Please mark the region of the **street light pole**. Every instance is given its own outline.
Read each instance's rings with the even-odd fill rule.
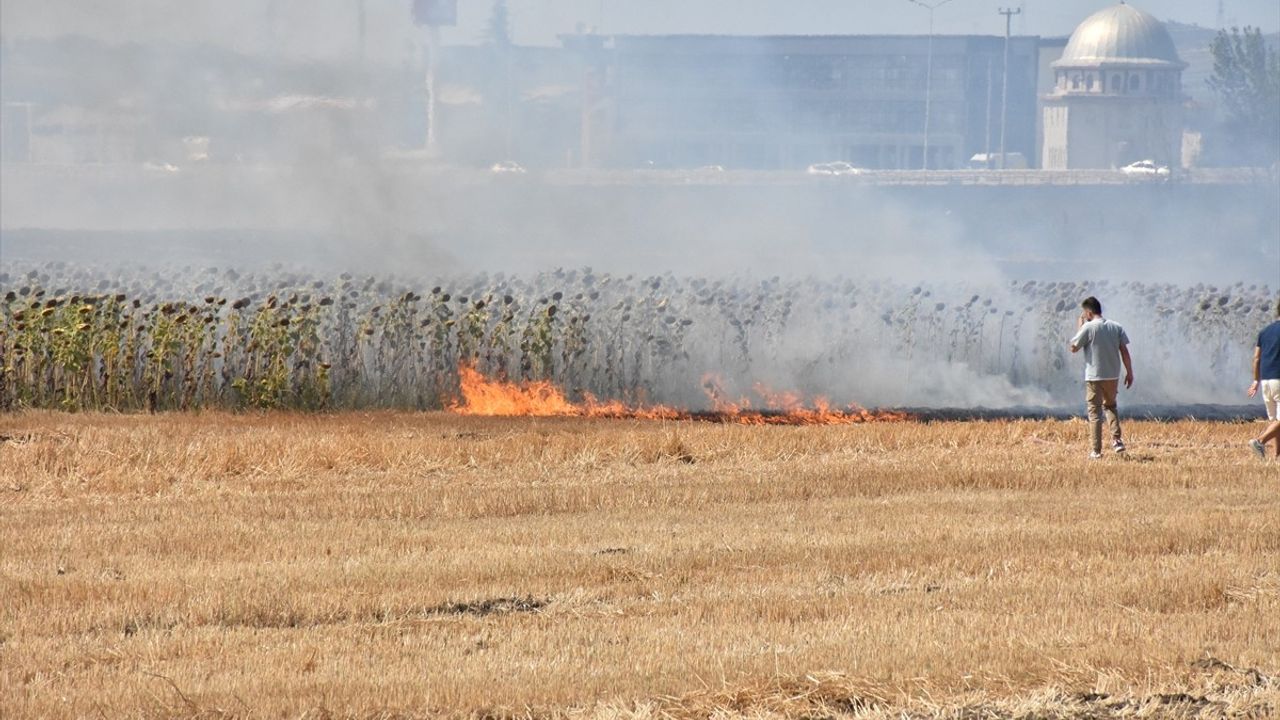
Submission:
[[[998,12],[1006,18],[1006,28],[1004,48],[1004,57],[1002,99],[1002,110],[1000,144],[1000,169],[1007,169],[1006,140],[1006,134],[1008,107],[1007,99],[1008,91],[1008,71],[1010,59],[1010,44],[1011,24],[1012,16],[1022,14],[1022,8],[1012,9],[1000,8]]]
[[[929,27],[927,56],[925,116],[922,161],[922,169],[929,169],[929,140],[931,120],[931,92],[934,30],[934,10],[953,0],[935,0],[928,2],[921,0],[907,0],[912,3],[921,6],[929,11]]]

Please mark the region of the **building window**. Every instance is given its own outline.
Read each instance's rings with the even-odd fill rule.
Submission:
[[[1129,92],[1136,92],[1140,91],[1141,85],[1141,80],[1138,73],[1134,73],[1129,76],[1128,88]]]
[[[1112,81],[1111,88],[1113,93],[1123,93],[1125,88],[1123,76],[1119,74],[1114,74],[1112,77]]]

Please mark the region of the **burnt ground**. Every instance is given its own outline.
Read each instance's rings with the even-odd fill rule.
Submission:
[[[1221,422],[1238,422],[1251,421],[1265,418],[1265,411],[1261,404],[1237,405],[1192,404],[1188,405],[1127,405],[1120,403],[1119,412],[1122,419],[1135,419],[1161,421],[1199,420]],[[1082,403],[1078,408],[1023,407],[997,408],[894,408],[910,415],[917,420],[927,422],[948,421],[1001,420],[1032,420],[1084,418],[1086,414]]]

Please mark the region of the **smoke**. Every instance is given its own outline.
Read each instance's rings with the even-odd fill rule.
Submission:
[[[461,62],[481,55],[459,51],[442,84],[455,100],[441,158],[425,156],[423,38],[408,25],[407,5],[371,2],[363,58],[351,3],[251,2],[205,3],[97,3],[7,0],[3,6],[2,89],[6,153],[0,168],[0,273],[65,261],[127,270],[132,264],[171,273],[210,266],[331,278],[345,272],[388,277],[415,291],[437,284],[481,285],[492,272],[524,278],[538,291],[552,291],[556,268],[591,268],[635,289],[645,277],[673,278],[673,299],[694,321],[682,363],[649,380],[670,400],[694,403],[701,373],[717,371],[740,393],[755,383],[871,405],[1000,406],[1067,404],[1078,394],[1078,362],[1062,350],[1080,297],[1096,292],[1133,338],[1140,379],[1134,398],[1148,402],[1231,402],[1238,394],[1262,303],[1280,280],[1280,215],[1273,178],[1229,184],[1150,183],[988,186],[806,175],[805,164],[833,160],[848,148],[792,147],[785,172],[756,171],[758,146],[784,146],[810,122],[795,98],[727,108],[702,91],[657,120],[713,129],[723,113],[752,113],[761,137],[734,150],[741,166],[696,169],[701,146],[670,152],[635,144],[600,164],[620,167],[576,172],[581,67],[551,59],[535,68]],[[726,282],[714,306],[697,306],[692,283],[698,279]],[[30,159],[14,160],[18,113],[30,121]],[[775,83],[767,67],[744,64],[734,82]],[[528,173],[494,174],[490,162],[524,160]],[[522,19],[532,26],[536,8],[513,2],[519,40]],[[743,29],[770,17],[758,6],[736,20]],[[474,1],[464,4],[464,18],[486,10]],[[751,324],[739,347],[734,322]],[[946,102],[938,102],[938,129],[945,129]],[[446,37],[471,43],[464,27]],[[618,9],[616,23],[640,22]],[[512,94],[514,111],[495,102]]]
[[[111,2],[85,2],[81,0],[6,0],[0,10],[0,26],[8,33],[47,37],[62,34],[92,35],[127,42],[151,42],[163,38],[196,43],[221,42],[249,52],[270,51],[318,56],[349,52],[352,41],[346,33],[355,27],[355,1],[339,0],[192,0],[183,3],[180,14],[165,0],[115,0]],[[517,43],[555,46],[557,36],[583,23],[609,33],[816,34],[841,33],[896,34],[922,33],[925,26],[924,12],[882,2],[835,0],[796,0],[783,6],[759,0],[703,0],[693,3],[676,0],[642,3],[601,0],[510,0]],[[1090,0],[1032,1],[1017,3],[1025,9],[1026,20],[1018,33],[1067,36],[1080,20],[1105,4]],[[936,30],[943,34],[999,32],[1001,20],[993,8],[960,5],[940,9],[936,14]],[[1270,32],[1280,29],[1280,12],[1270,0],[1233,0],[1229,5],[1228,25],[1261,27]],[[1141,4],[1144,9],[1178,21],[1216,27],[1215,5],[1197,0],[1166,0]],[[487,0],[459,0],[459,26],[445,35],[448,42],[470,43],[482,35],[489,8]],[[366,5],[367,21],[382,36],[403,32],[408,3],[370,0]],[[297,29],[273,37],[259,27],[272,13],[282,29]],[[400,34],[387,44],[399,52]]]

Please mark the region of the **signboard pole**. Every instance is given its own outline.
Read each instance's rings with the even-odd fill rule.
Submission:
[[[426,70],[426,154],[433,157],[438,153],[436,125],[437,77],[441,45],[439,28],[444,25],[454,26],[457,22],[457,0],[413,0],[413,18],[415,23],[426,28],[425,52]]]

